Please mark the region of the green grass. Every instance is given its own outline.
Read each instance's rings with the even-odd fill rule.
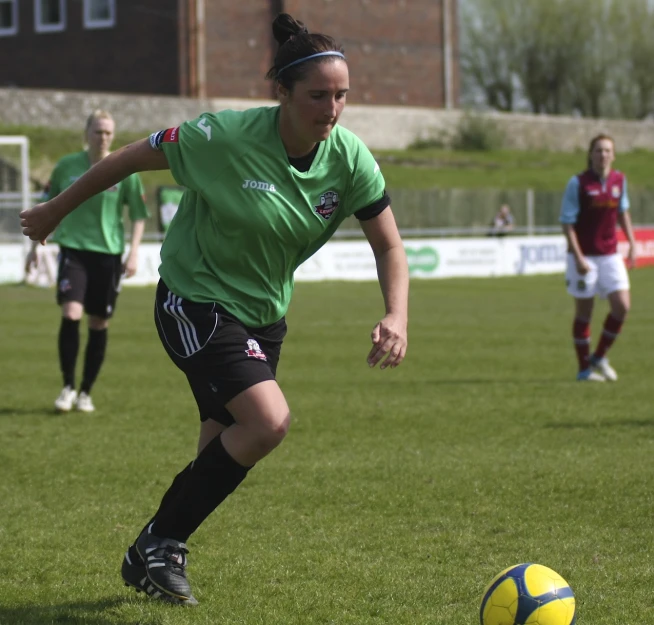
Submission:
[[[538,191],[562,191],[571,175],[583,169],[585,161],[585,153],[505,150],[486,152],[478,152],[425,149],[414,149],[401,151],[376,151],[389,188],[482,188],[523,189],[532,188]],[[30,150],[33,171],[37,177],[45,181],[55,163],[66,154],[82,149],[82,133],[58,129],[0,125],[0,134],[21,134],[30,137]],[[615,165],[628,173],[630,189],[654,189],[654,182],[651,174],[652,152],[643,149],[619,155]],[[174,183],[168,172],[145,172],[142,177],[147,188]],[[142,133],[119,133],[118,132],[113,149],[146,136]]]
[[[289,330],[278,375],[295,417],[288,437],[190,539],[190,578],[201,606],[187,610],[159,605],[121,586],[119,569],[123,551],[150,515],[175,473],[193,456],[198,423],[195,406],[182,374],[166,358],[151,321],[153,289],[124,288],[112,323],[107,361],[93,394],[98,410],[94,415],[55,415],[50,408],[60,386],[56,352],[58,316],[51,291],[17,286],[0,286],[1,371],[0,436],[1,489],[0,625],[435,625],[467,625],[477,622],[478,603],[486,583],[505,566],[531,560],[554,568],[570,582],[578,599],[578,625],[654,625],[652,538],[654,422],[650,376],[654,318],[653,270],[633,271],[634,308],[611,357],[622,378],[616,385],[584,385],[574,382],[575,365],[570,336],[572,305],[559,276],[412,282],[409,354],[397,371],[369,370],[365,364],[370,330],[379,317],[381,301],[376,284],[299,283],[288,318]],[[607,307],[598,303],[593,331],[596,339]]]
[[[537,191],[562,191],[571,176],[583,170],[586,157],[584,152],[563,152],[502,150],[487,152],[459,152],[429,149],[419,150],[377,152],[388,188],[468,188],[483,189],[487,188],[511,190],[532,188]],[[632,152],[617,155],[615,166],[628,174],[630,188],[637,190],[654,189],[654,182],[651,175],[652,151],[637,150]]]

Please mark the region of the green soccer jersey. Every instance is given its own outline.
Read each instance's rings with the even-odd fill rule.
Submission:
[[[302,173],[290,164],[278,131],[279,107],[262,107],[239,112],[231,110],[204,114],[175,128],[151,136],[152,146],[162,146],[175,180],[187,188],[162,247],[160,275],[171,291],[190,301],[218,303],[248,326],[258,327],[278,321],[287,311],[294,285],[293,277],[296,268],[327,242],[345,218],[381,199],[385,188],[384,179],[371,153],[355,135],[340,126],[335,127],[327,140],[322,141],[309,171]]]
[[[129,208],[129,216],[132,221],[148,218],[149,214],[144,201],[144,194],[140,176],[133,174],[113,187],[92,197],[63,219],[55,231],[52,240],[62,246],[74,249],[115,255],[122,254],[125,246],[124,239],[123,208],[126,204]],[[83,151],[63,157],[57,164],[51,176],[50,183],[44,195],[45,200],[55,197],[83,175],[91,167],[87,152]]]

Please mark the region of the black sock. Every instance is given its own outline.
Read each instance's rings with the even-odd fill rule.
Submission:
[[[154,515],[145,525],[139,534],[143,533],[156,519],[159,514],[173,501],[182,487],[183,483],[190,473],[193,462],[191,462],[175,477],[171,485],[164,495],[157,511]],[[142,561],[136,550],[133,543],[130,547],[130,556],[133,561]]]
[[[219,504],[227,498],[245,478],[251,467],[243,467],[230,456],[222,445],[221,436],[217,436],[206,446],[193,463],[184,484],[175,497],[156,517],[151,534],[164,538],[171,538],[185,543],[190,536]]]
[[[79,327],[80,321],[62,317],[59,333],[58,344],[60,367],[62,373],[64,386],[69,386],[74,389],[75,387],[75,370],[79,347]]]
[[[86,347],[84,368],[82,384],[80,390],[90,395],[90,391],[98,375],[105,356],[107,341],[107,328],[101,330],[89,329],[88,341]]]

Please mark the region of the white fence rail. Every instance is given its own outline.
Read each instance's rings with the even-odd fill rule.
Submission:
[[[566,252],[564,236],[557,236],[496,238],[436,239],[418,239],[404,241],[411,275],[416,278],[480,277],[564,272]],[[295,276],[296,281],[344,280],[363,281],[377,279],[375,260],[369,245],[366,241],[331,241],[297,269]],[[39,259],[37,269],[28,276],[24,275],[24,246],[18,243],[0,245],[0,282],[25,282],[39,286],[53,286],[56,280],[58,246],[51,244],[37,248]],[[156,243],[144,243],[140,249],[137,274],[123,283],[136,286],[154,284],[158,281],[160,245]]]

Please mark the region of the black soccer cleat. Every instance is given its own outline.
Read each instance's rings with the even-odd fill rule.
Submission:
[[[197,601],[192,595],[189,599],[183,600],[163,593],[151,583],[147,576],[146,567],[142,562],[136,563],[131,560],[128,550],[125,554],[121,569],[121,575],[126,586],[135,588],[137,593],[143,592],[150,597],[175,605],[193,606],[198,605]]]
[[[143,561],[148,580],[156,589],[169,596],[182,601],[189,601],[193,599],[189,582],[186,577],[187,554],[188,550],[185,544],[174,539],[156,537],[158,536],[151,534],[151,525],[143,531],[135,543],[136,549]]]

